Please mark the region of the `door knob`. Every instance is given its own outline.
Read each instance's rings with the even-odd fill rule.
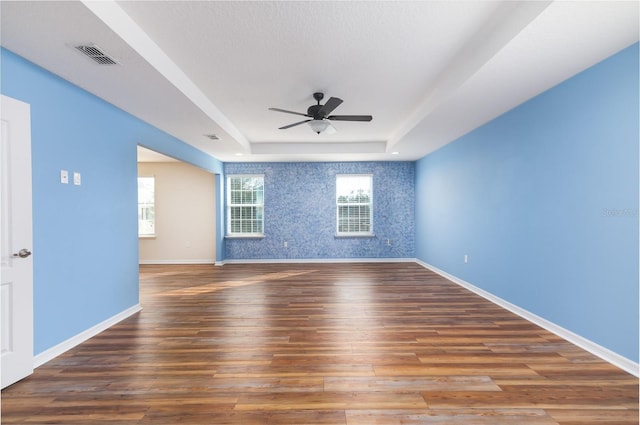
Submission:
[[[27,249],[21,249],[18,253],[14,253],[13,256],[16,257],[25,258],[29,257],[32,253]]]

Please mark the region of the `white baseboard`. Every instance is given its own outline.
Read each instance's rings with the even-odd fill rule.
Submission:
[[[55,346],[48,349],[34,357],[34,369],[44,364],[67,351],[123,320],[142,310],[141,304],[137,304],[78,334],[70,338]]]
[[[640,376],[639,370],[640,366],[639,364],[608,349],[594,342],[568,330],[535,314],[530,312],[486,291],[420,260],[416,260],[417,263],[430,270],[463,287],[492,302],[533,323],[549,331],[575,345],[620,368],[637,377]]]
[[[173,264],[215,264],[215,260],[211,259],[159,259],[157,260],[139,260],[139,264],[144,265],[152,265]]]
[[[319,259],[316,258],[312,259],[236,259],[224,260],[221,264],[253,264],[262,263],[266,264],[273,263],[377,263],[400,262],[416,262],[416,258],[325,258]]]

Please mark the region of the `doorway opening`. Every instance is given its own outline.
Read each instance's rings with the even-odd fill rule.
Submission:
[[[138,216],[139,264],[215,264],[216,254],[216,203],[218,198],[216,192],[217,174],[138,145]]]

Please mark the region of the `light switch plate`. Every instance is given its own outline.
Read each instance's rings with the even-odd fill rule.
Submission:
[[[74,172],[73,175],[73,181],[74,185],[81,185],[81,174],[78,172]]]
[[[61,170],[60,173],[60,183],[64,184],[68,184],[69,182],[69,174],[67,170]]]

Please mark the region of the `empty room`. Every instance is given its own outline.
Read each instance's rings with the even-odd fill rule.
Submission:
[[[574,425],[639,424],[639,354],[640,3],[633,1],[9,1],[0,1],[1,231],[1,423],[62,424]]]

